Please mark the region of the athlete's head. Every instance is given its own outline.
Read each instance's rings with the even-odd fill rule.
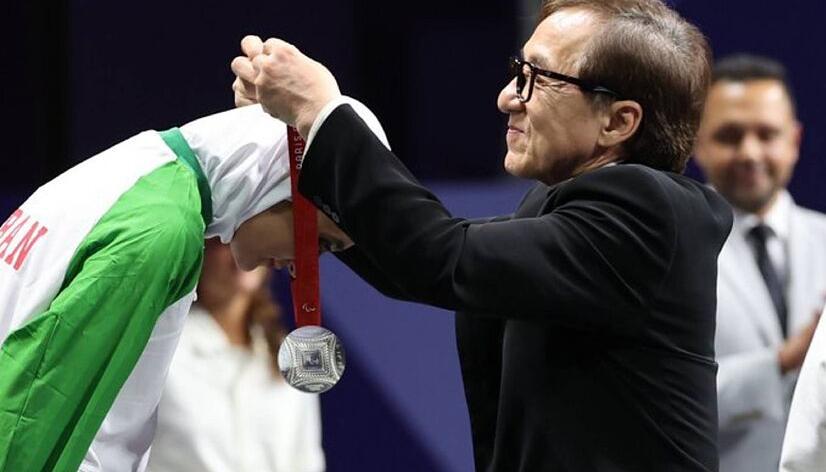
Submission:
[[[281,267],[292,260],[294,245],[287,126],[271,116],[256,104],[208,116],[182,126],[181,132],[196,155],[209,185],[213,217],[205,232],[207,238],[218,236],[222,242],[230,244],[233,254],[241,268],[248,270],[260,265]],[[345,249],[354,243],[324,214],[317,212],[320,250],[324,251]],[[386,145],[387,140],[378,120],[366,106],[352,99],[344,98]]]
[[[245,221],[239,227],[230,243],[233,256],[241,269],[251,270],[258,266],[268,266],[282,268],[292,261],[294,254],[292,202],[284,201]],[[318,233],[319,253],[343,250],[353,245],[352,240],[322,212],[316,210]]]

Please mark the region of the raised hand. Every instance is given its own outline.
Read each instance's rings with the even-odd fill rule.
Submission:
[[[241,42],[241,48],[243,55],[235,58],[231,64],[231,68],[236,77],[232,85],[236,107],[240,107],[258,103],[256,95],[256,90],[253,81],[257,73],[251,59],[263,52],[263,42],[258,36],[248,35],[243,38]],[[240,77],[253,77],[253,80],[245,80]]]
[[[251,101],[250,84],[254,85],[256,91],[255,98],[271,116],[297,127],[302,136],[306,137],[317,115],[328,102],[340,96],[340,92],[336,80],[326,67],[304,55],[292,45],[279,39],[271,38],[264,42],[259,52],[259,38],[247,36],[241,44],[247,59],[239,57],[232,61],[232,69],[237,77],[237,85],[233,86],[236,96],[236,103],[246,103]]]
[[[818,310],[814,315],[812,319],[801,332],[787,339],[778,353],[778,358],[782,374],[797,369],[802,365],[820,319],[821,314]]]

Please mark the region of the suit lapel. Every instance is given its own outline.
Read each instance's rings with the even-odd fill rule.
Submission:
[[[789,242],[788,246],[789,274],[788,294],[789,310],[790,334],[798,332],[804,325],[810,321],[814,313],[822,302],[823,291],[826,290],[823,279],[819,276],[823,271],[820,254],[820,246],[824,244],[821,234],[811,234],[811,228],[806,226],[805,216],[795,204],[791,209]]]
[[[738,231],[733,231],[720,255],[719,262],[720,270],[719,277],[737,293],[736,299],[741,300],[750,315],[748,319],[753,321],[767,345],[777,345],[783,340],[779,322],[766,286],[757,266],[754,255],[744,237]]]

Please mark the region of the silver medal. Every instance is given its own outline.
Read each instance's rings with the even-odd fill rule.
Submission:
[[[280,371],[287,382],[293,387],[301,391],[309,393],[320,393],[325,392],[334,386],[340,379],[345,368],[345,355],[343,347],[334,333],[320,326],[304,326],[289,333],[282,343],[278,353],[278,363]]]

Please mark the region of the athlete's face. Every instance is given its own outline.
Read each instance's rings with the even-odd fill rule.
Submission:
[[[282,202],[259,214],[252,217],[240,225],[230,244],[233,256],[241,270],[251,270],[259,266],[282,268],[292,262],[294,257],[293,224],[292,206],[290,202]],[[317,210],[317,216],[319,239],[319,252],[344,250],[353,245],[352,240],[321,212]]]
[[[222,244],[218,238],[206,239],[202,273],[198,285],[198,302],[208,307],[225,306],[239,295],[239,293],[252,294],[266,285],[268,270],[259,266],[255,271],[245,272],[240,270],[234,259],[229,245]]]

